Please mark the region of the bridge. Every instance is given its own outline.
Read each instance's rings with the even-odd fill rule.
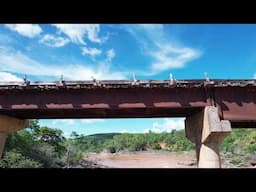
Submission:
[[[197,153],[198,167],[221,167],[221,164],[218,147],[220,143],[230,132],[231,128],[256,128],[256,80],[252,79],[234,79],[230,80],[220,79],[174,80],[113,80],[71,81],[65,81],[61,79],[60,81],[48,82],[32,82],[25,80],[22,82],[0,82],[0,156],[2,152],[6,136],[10,132],[17,131],[26,127],[26,119],[43,119],[66,118],[139,118],[162,117],[186,117],[185,124],[186,135],[190,140],[196,144]]]

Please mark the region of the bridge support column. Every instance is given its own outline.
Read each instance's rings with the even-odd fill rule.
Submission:
[[[2,133],[0,133],[0,160],[2,157],[3,152],[6,139],[7,135],[8,134]]]
[[[0,159],[2,158],[3,150],[4,150],[4,146],[8,133],[14,132],[22,129],[26,128],[28,124],[28,121],[23,119],[18,119],[16,118],[3,115],[0,115]]]
[[[223,140],[231,131],[231,125],[229,121],[225,120],[220,120],[218,113],[218,109],[213,106],[208,106],[203,109],[205,110],[187,117],[185,121],[185,125],[186,137],[196,144],[196,148],[197,164],[199,168],[221,168],[221,161],[219,151],[219,145]]]

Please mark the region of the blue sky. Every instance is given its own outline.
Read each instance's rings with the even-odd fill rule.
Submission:
[[[139,24],[48,24],[1,24],[0,29],[0,81],[21,81],[25,73],[29,80],[58,80],[61,74],[68,80],[89,80],[93,77],[97,79],[131,79],[134,72],[137,79],[168,79],[171,72],[175,79],[197,79],[204,78],[204,72],[208,73],[210,78],[238,79],[243,78],[256,78],[256,24],[250,24]],[[62,129],[67,137],[73,130],[79,133],[88,134],[103,132],[144,132],[150,130],[158,132],[184,128],[184,119],[159,118],[161,119],[105,119],[97,120],[93,119],[87,120],[41,120],[39,124]]]

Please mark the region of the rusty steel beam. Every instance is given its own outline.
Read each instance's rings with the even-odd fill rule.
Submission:
[[[221,119],[230,120],[233,127],[243,126],[244,127],[256,126],[256,85],[255,80],[177,80],[171,82],[168,80],[156,81],[158,80],[145,80],[136,82],[123,80],[124,81],[71,81],[51,82],[14,82],[0,82],[0,114],[4,114],[20,118],[99,118],[129,118],[136,117],[140,118],[149,117],[186,117],[196,112],[201,110],[206,106],[218,106]]]
[[[75,111],[85,115],[85,119],[87,112],[96,118],[98,117],[97,110],[102,111],[107,111],[105,116],[108,117],[108,111],[112,117],[118,116],[123,111],[126,117],[131,116],[136,118],[136,110],[140,110],[143,117],[143,112],[149,111],[144,116],[149,117],[155,113],[155,116],[161,116],[169,110],[174,110],[170,115],[177,115],[175,110],[178,109],[180,116],[184,116],[191,112],[187,109],[201,108],[207,104],[207,96],[204,88],[189,88],[191,89],[181,88],[172,89],[158,88],[150,89],[136,88],[104,89],[98,88],[98,89],[61,90],[61,89],[44,91],[32,90],[18,91],[4,92],[0,93],[0,113],[6,113],[10,114],[12,113],[17,116],[21,115],[21,110],[24,114],[22,115],[24,119],[25,114],[35,116],[38,112],[38,118],[48,118],[47,116],[41,117],[40,114],[44,111],[52,112],[63,111],[65,115],[61,115],[62,118],[66,116],[68,118],[76,117]],[[59,116],[56,112],[56,116],[49,115],[49,118],[58,118]]]
[[[232,127],[256,127],[256,87],[225,87],[220,88],[220,87],[214,89],[215,98],[217,105],[221,111],[220,112],[221,118],[223,119],[230,120],[232,124]]]

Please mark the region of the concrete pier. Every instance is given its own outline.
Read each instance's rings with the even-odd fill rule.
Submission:
[[[220,120],[218,113],[218,109],[213,106],[206,106],[204,110],[198,113],[192,115],[186,118],[185,123],[185,129],[187,138],[196,144],[196,148],[197,164],[199,168],[221,168],[221,160],[219,152],[219,145],[223,140],[231,131],[231,125],[229,121],[225,120]]]

